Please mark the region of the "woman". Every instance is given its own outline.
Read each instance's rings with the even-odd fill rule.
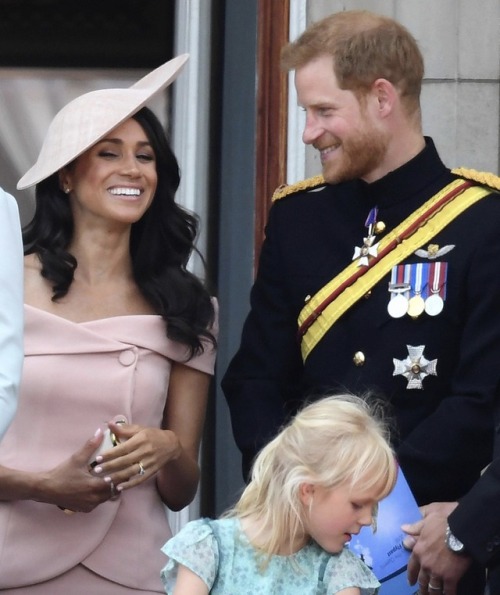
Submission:
[[[82,95],[62,109],[52,122],[37,162],[19,182],[20,189],[36,184],[37,205],[33,220],[25,229],[25,367],[18,414],[0,449],[0,540],[0,586],[6,593],[147,594],[162,592],[159,574],[163,562],[160,547],[170,534],[163,504],[177,511],[193,500],[199,480],[198,453],[215,353],[215,305],[200,281],[186,270],[197,231],[196,219],[173,202],[179,182],[179,168],[158,120],[143,104],[175,78],[185,61],[184,55],[158,68],[129,89],[108,89]],[[110,430],[113,447],[103,446],[103,430]]]

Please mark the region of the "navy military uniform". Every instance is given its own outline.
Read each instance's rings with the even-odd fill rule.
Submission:
[[[256,452],[277,430],[289,412],[293,412],[304,400],[328,392],[369,393],[388,401],[396,421],[394,441],[399,461],[419,504],[455,500],[469,490],[491,457],[493,432],[492,409],[500,379],[500,198],[495,192],[470,207],[431,240],[435,250],[444,254],[437,259],[446,263],[446,297],[441,314],[430,316],[392,318],[387,308],[390,299],[389,274],[340,317],[303,363],[297,336],[297,319],[305,301],[351,262],[354,248],[362,243],[367,215],[374,205],[378,207],[378,221],[386,224],[380,238],[456,177],[442,164],[430,138],[426,147],[416,158],[371,185],[359,180],[295,191],[272,204],[257,277],[251,295],[251,311],[245,323],[240,348],[221,382],[230,408],[235,440],[243,454],[245,474]],[[395,360],[404,363],[410,346],[423,348],[422,356],[435,364],[435,371],[422,379],[421,388],[408,389],[408,378],[395,373]],[[412,254],[403,264],[430,262],[432,258]]]

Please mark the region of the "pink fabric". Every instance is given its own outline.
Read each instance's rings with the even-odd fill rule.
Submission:
[[[0,464],[16,469],[35,470],[49,469],[80,448],[99,426],[116,415],[123,414],[130,422],[148,426],[159,426],[164,408],[172,360],[185,362],[187,353],[184,347],[166,338],[164,321],[158,316],[123,316],[77,324],[33,307],[25,306],[25,362],[18,413],[0,446]],[[0,502],[0,588],[23,586],[52,579],[81,564],[99,575],[128,587],[163,593],[159,573],[166,560],[160,549],[170,534],[164,507],[157,493],[154,478],[125,493],[117,500],[107,502],[88,514],[66,515],[55,506],[30,501]],[[213,373],[215,353],[208,347],[206,353],[185,364],[208,373]]]
[[[23,595],[27,594],[32,595],[153,595],[156,591],[131,589],[120,584],[102,578],[81,565],[79,565],[65,573],[47,581],[26,587],[21,587],[10,589],[2,589],[1,592],[5,595]]]

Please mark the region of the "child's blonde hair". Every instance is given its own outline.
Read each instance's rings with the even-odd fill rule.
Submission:
[[[270,556],[278,553],[295,539],[303,530],[303,515],[298,491],[301,484],[310,483],[327,488],[333,488],[345,484],[362,489],[379,488],[378,500],[386,496],[392,489],[396,480],[397,470],[394,454],[389,444],[389,429],[378,411],[365,400],[351,395],[337,395],[323,398],[305,406],[257,456],[252,469],[251,480],[235,506],[227,515],[242,518],[251,516],[259,519],[262,532],[255,537],[264,553]]]

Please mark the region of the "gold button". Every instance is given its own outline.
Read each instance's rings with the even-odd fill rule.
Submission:
[[[359,367],[364,365],[366,359],[364,353],[360,351],[358,351],[354,354],[353,359],[353,361],[355,365]]]
[[[386,226],[384,222],[382,221],[378,221],[375,225],[375,226],[374,230],[376,234],[383,233],[381,232],[385,231]]]

